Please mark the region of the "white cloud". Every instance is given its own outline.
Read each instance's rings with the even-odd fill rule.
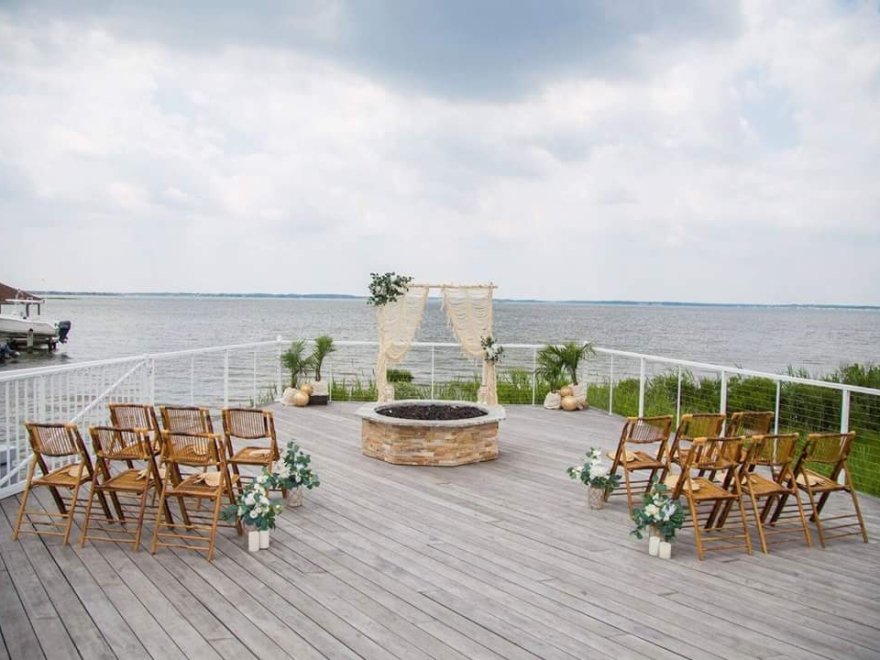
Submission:
[[[676,40],[633,33],[628,60],[640,75],[622,75],[593,64],[554,72],[519,95],[481,98],[434,95],[426,85],[410,86],[312,50],[254,40],[194,50],[115,29],[115,24],[64,16],[42,22],[0,13],[0,227],[8,245],[0,279],[19,285],[63,289],[362,292],[369,271],[394,269],[432,280],[495,280],[507,297],[880,303],[880,194],[874,180],[880,164],[880,18],[869,5],[845,10],[823,3],[744,3],[741,31],[723,38]],[[325,46],[344,40],[344,9],[309,17]]]

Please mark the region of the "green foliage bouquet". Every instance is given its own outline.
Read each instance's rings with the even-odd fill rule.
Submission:
[[[668,494],[668,488],[656,479],[649,492],[644,495],[643,505],[632,512],[632,518],[637,527],[630,533],[641,539],[645,530],[649,528],[654,528],[666,543],[672,541],[677,531],[682,528],[684,521],[684,509],[680,501],[671,499]]]
[[[258,530],[263,531],[275,528],[275,519],[282,509],[282,505],[270,499],[268,495],[268,490],[271,486],[272,476],[265,470],[255,480],[244,487],[243,491],[239,496],[236,504],[225,507],[221,513],[223,519],[229,521],[239,520],[247,526],[254,526]]]
[[[289,442],[285,453],[271,476],[271,485],[275,488],[281,488],[289,491],[299,487],[304,487],[310,490],[321,485],[317,475],[310,466],[311,456],[300,450],[300,448],[295,442]]]
[[[481,337],[481,345],[483,352],[484,360],[493,364],[497,364],[500,360],[504,353],[504,347],[497,343],[493,337],[488,336],[486,337]]]
[[[574,480],[578,480],[593,488],[600,489],[608,493],[618,486],[620,481],[620,476],[616,474],[609,474],[611,468],[602,461],[601,450],[597,448],[590,448],[586,455],[586,460],[582,466],[568,467],[567,474]]]

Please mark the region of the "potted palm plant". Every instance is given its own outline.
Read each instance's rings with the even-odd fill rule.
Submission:
[[[284,392],[281,399],[282,403],[289,405],[304,406],[309,403],[309,393],[299,390],[299,378],[312,369],[314,362],[314,355],[305,355],[305,340],[299,340],[293,342],[288,350],[281,355],[281,361],[284,367],[290,371],[290,386]]]
[[[580,343],[571,341],[558,345],[547,345],[538,352],[536,375],[550,385],[551,390],[558,390],[561,400],[561,407],[566,410],[573,410],[582,409],[587,406],[585,386],[578,385],[578,372],[581,362],[596,352],[589,343]],[[569,385],[559,386],[567,380]]]
[[[321,370],[325,359],[332,353],[336,351],[336,348],[333,344],[333,339],[327,335],[318,336],[314,341],[314,348],[310,357],[311,361],[311,366],[314,370],[314,381],[311,383],[312,391],[310,396],[309,405],[326,405],[329,400],[329,387],[326,381],[322,381],[322,375]]]

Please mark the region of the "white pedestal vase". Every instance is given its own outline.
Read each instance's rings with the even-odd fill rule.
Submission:
[[[660,541],[659,546],[659,552],[658,556],[662,559],[666,559],[667,560],[671,558],[672,548],[672,543],[664,541]]]
[[[247,531],[248,549],[249,552],[257,552],[260,547],[259,531],[254,530],[254,531]]]
[[[270,545],[270,530],[260,530],[258,534],[259,534],[259,549],[268,549]]]
[[[292,489],[287,492],[286,505],[289,508],[293,508],[300,507],[303,502],[303,493],[301,487],[297,487]]]

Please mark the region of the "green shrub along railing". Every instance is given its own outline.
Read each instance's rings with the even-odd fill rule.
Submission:
[[[815,385],[790,382],[776,382],[770,378],[736,375],[727,378],[726,413],[750,410],[775,410],[779,399],[778,433],[798,432],[804,440],[809,432],[839,432],[843,404],[840,391]],[[683,413],[719,411],[722,386],[719,377],[696,377],[688,370],[659,373],[645,379],[644,415],[673,415],[676,420]],[[858,434],[850,460],[854,483],[859,490],[880,496],[880,396],[853,392],[850,397],[849,428]],[[475,400],[480,383],[478,374],[433,383],[419,383],[406,371],[394,382],[396,399]],[[591,382],[588,387],[588,400],[591,407],[624,416],[637,416],[639,410],[640,378],[632,377],[613,381]],[[498,375],[498,396],[500,404],[540,404],[552,387],[525,368],[501,368]],[[821,381],[880,389],[880,365],[846,365]],[[340,401],[376,401],[376,390],[374,380],[354,378],[332,381],[332,399]],[[789,370],[789,376],[808,379],[810,375]]]

